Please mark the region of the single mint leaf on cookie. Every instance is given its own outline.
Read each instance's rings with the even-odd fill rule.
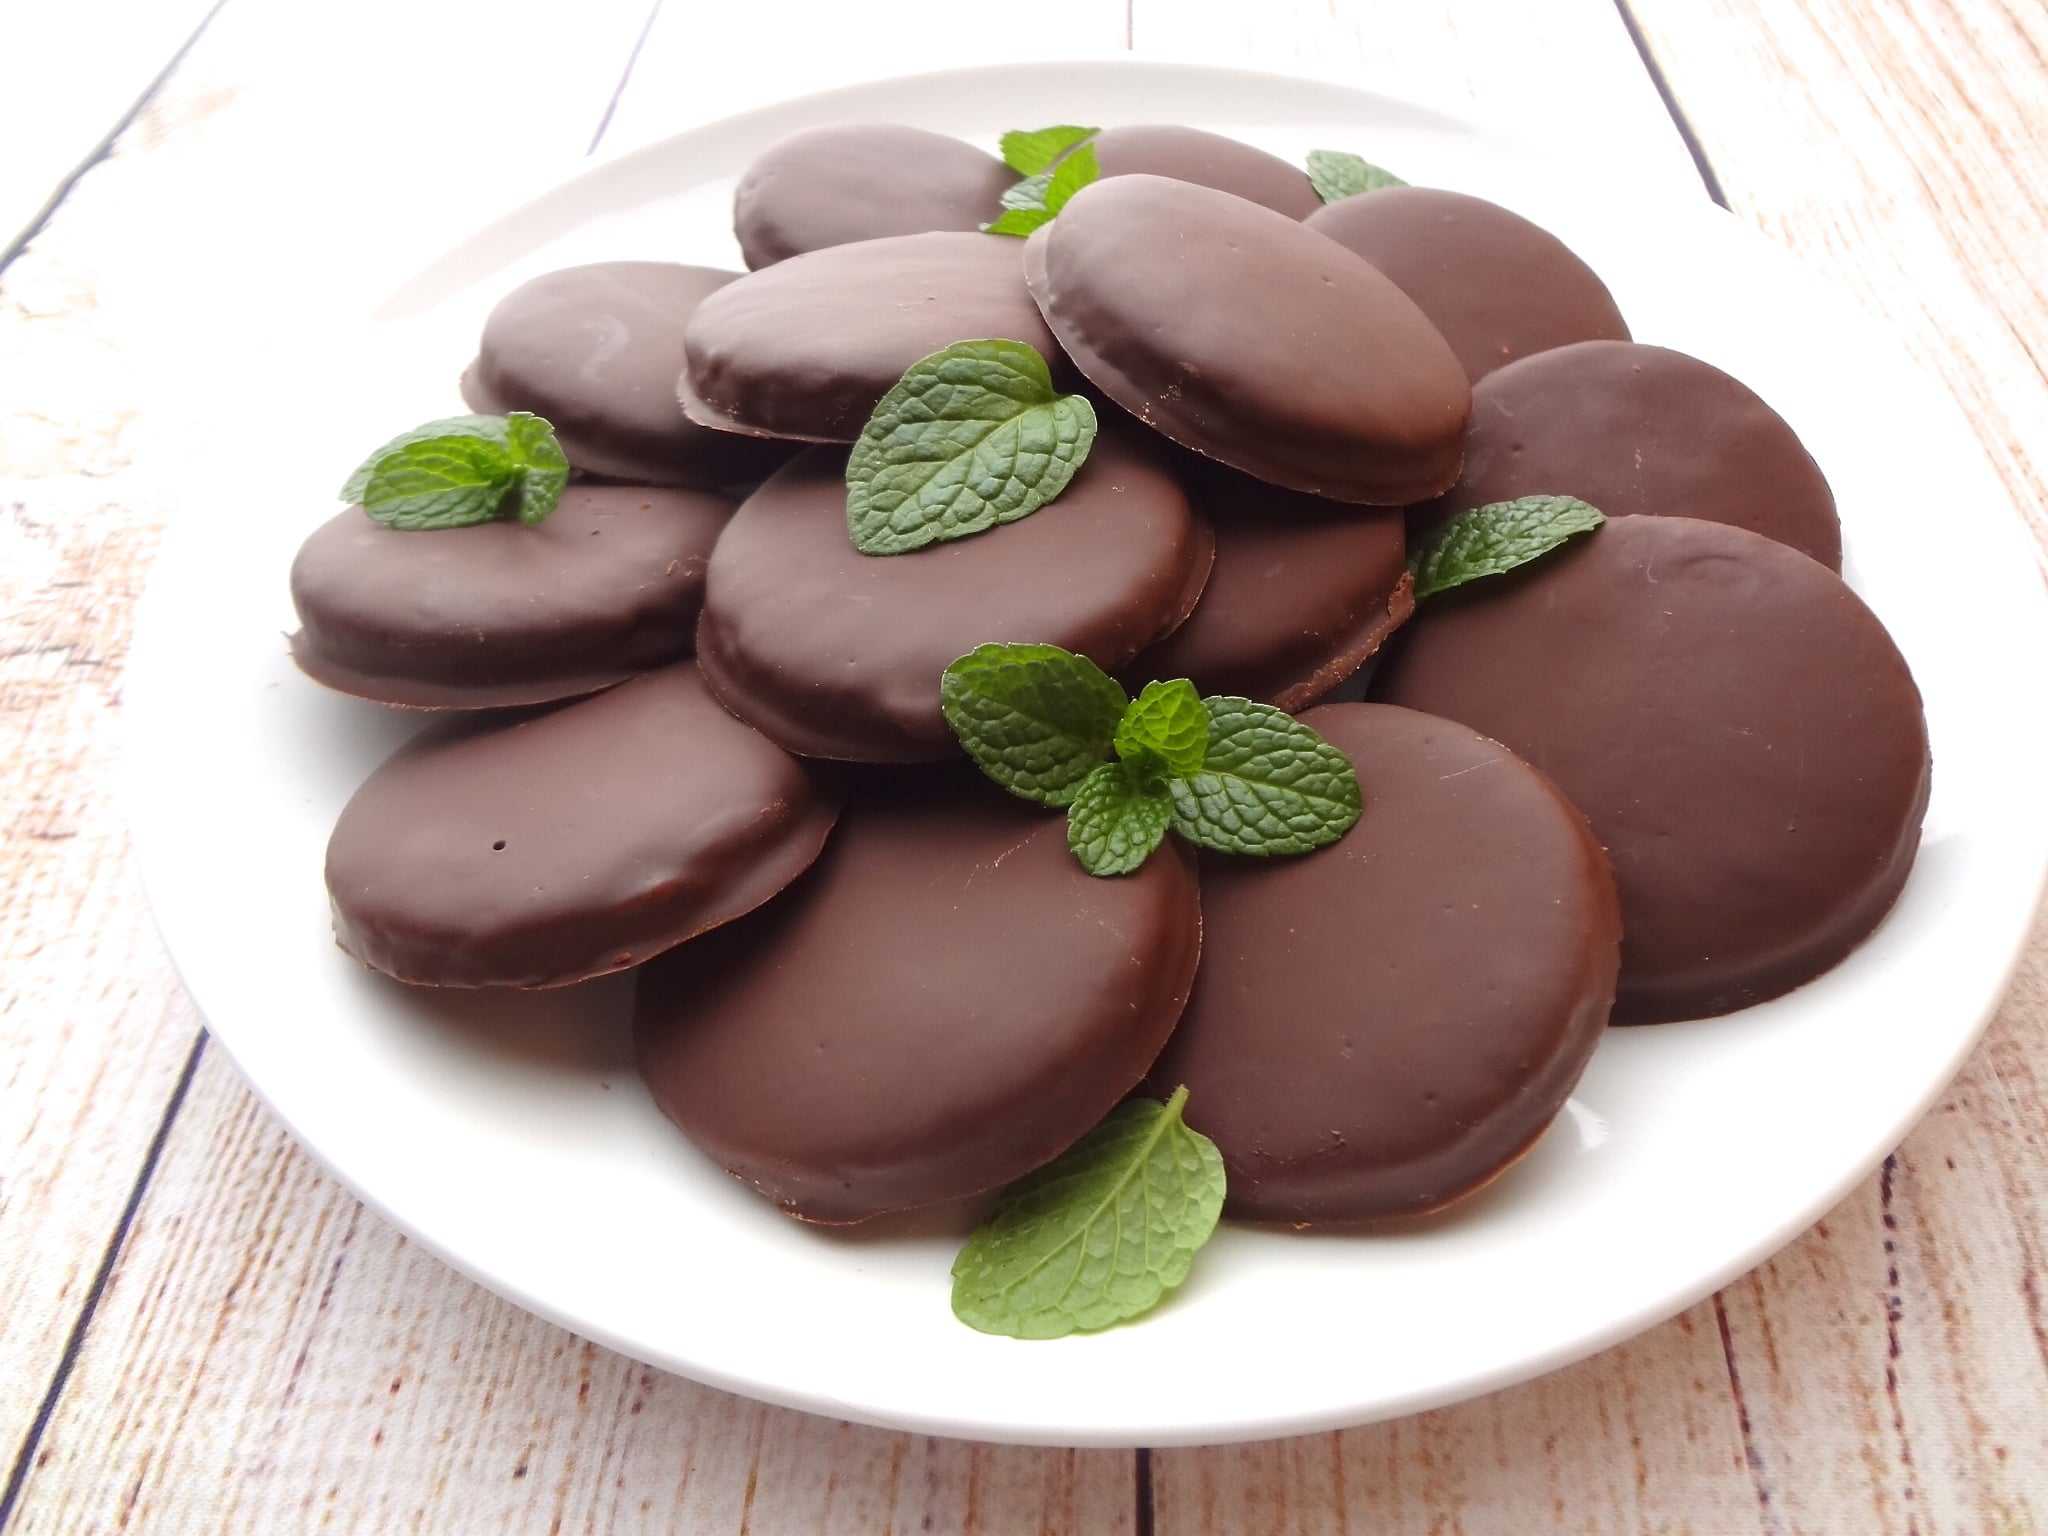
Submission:
[[[528,412],[512,412],[506,419],[505,431],[507,446],[519,470],[517,513],[519,521],[530,526],[539,524],[554,510],[567,483],[571,467],[547,420]]]
[[[1072,802],[1088,775],[1105,760],[1129,700],[1122,687],[1092,661],[1054,646],[1031,644],[986,644],[951,663],[941,677],[940,706],[943,717],[970,756],[990,778],[1021,797],[1061,808]]]
[[[1085,461],[1098,429],[1094,409],[1084,396],[1057,394],[1044,359],[1030,345],[1003,339],[963,340],[916,362],[878,404],[849,456],[846,472],[848,528],[854,546],[865,554],[896,556],[942,541],[966,537],[1027,516],[1058,496]]]
[[[408,532],[469,526],[513,513],[523,524],[538,524],[553,510],[567,482],[569,466],[548,422],[528,412],[515,412],[508,416],[467,416],[431,422],[391,440],[364,461],[342,486],[342,499],[360,503],[368,515],[384,525]]]
[[[981,1332],[1041,1340],[1108,1327],[1146,1313],[1186,1279],[1195,1254],[1214,1233],[1225,1197],[1226,1173],[1215,1144],[1186,1125],[1182,1117],[1188,1091],[1183,1086],[1165,1103],[1144,1099],[1129,1100],[1060,1157],[1004,1190],[991,1217],[973,1233],[953,1265],[952,1307],[958,1319]]]
[[[1148,683],[1127,709],[1116,731],[1114,746],[1119,757],[1130,762],[1146,752],[1154,755],[1171,775],[1185,777],[1202,768],[1208,743],[1209,716],[1192,681],[1180,680]]]
[[[1314,188],[1326,205],[1357,194],[1409,184],[1391,173],[1349,152],[1313,149],[1307,157],[1308,173]]]
[[[1358,820],[1362,809],[1361,789],[1349,759],[1310,728],[1281,710],[1242,698],[1223,696],[1203,700],[1210,724],[1205,761],[1199,773],[1170,781],[1175,830],[1197,845],[1232,853],[1266,855],[1305,853],[1338,840]]]
[[[1156,759],[1142,763],[1123,761],[1103,763],[1086,775],[1068,808],[1068,840],[1071,851],[1090,874],[1103,877],[1127,874],[1138,869],[1159,845],[1172,823],[1173,806]]]
[[[1605,521],[1603,514],[1583,501],[1568,496],[1534,495],[1472,508],[1448,519],[1410,563],[1415,576],[1414,597],[1417,602],[1477,579],[1502,574],[1538,558],[1577,535],[1595,530]]]
[[[484,415],[468,415],[432,421],[392,438],[362,462],[346,481],[339,494],[343,501],[353,503],[362,502],[372,473],[381,460],[415,443],[444,437],[467,436],[496,440],[502,437],[504,418]]]
[[[1062,124],[1033,130],[1010,130],[1001,136],[1000,145],[1003,162],[1021,176],[1029,177],[1048,170],[1069,150],[1100,132],[1098,127]]]

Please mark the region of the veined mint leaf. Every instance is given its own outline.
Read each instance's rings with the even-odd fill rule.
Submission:
[[[1362,792],[1349,759],[1310,728],[1276,707],[1224,695],[1203,700],[1210,724],[1203,769],[1189,777],[1170,780],[1175,830],[1198,845],[1233,853],[1265,855],[1305,853],[1337,840],[1360,818]]]
[[[1226,1173],[1215,1144],[1186,1126],[1182,1117],[1188,1091],[1182,1086],[1166,1101],[1129,1100],[1059,1158],[1004,1190],[991,1217],[970,1238],[953,1265],[952,1308],[959,1319],[981,1332],[1040,1340],[1104,1328],[1148,1312],[1186,1279],[1195,1254],[1214,1232],[1225,1197]]]
[[[1001,199],[1002,211],[995,220],[981,226],[984,233],[1024,236],[1057,215],[1076,192],[1099,177],[1099,166],[1093,147],[1084,144],[1049,169],[1027,177],[1005,191]]]
[[[1102,764],[1086,775],[1068,808],[1068,841],[1071,850],[1090,875],[1121,876],[1139,868],[1162,841],[1172,821],[1172,801],[1165,788],[1165,775],[1147,772],[1148,767],[1121,761]]]
[[[1415,574],[1414,597],[1417,602],[1476,579],[1506,573],[1553,550],[1574,536],[1597,529],[1605,520],[1603,514],[1585,502],[1569,496],[1535,495],[1469,509],[1449,519],[1410,563]]]
[[[1041,205],[1024,208],[1007,208],[1000,213],[997,218],[981,226],[981,232],[1005,236],[1026,237],[1053,218],[1053,214]]]
[[[1034,130],[1010,130],[1001,136],[1000,144],[1003,161],[1021,176],[1033,176],[1048,169],[1068,150],[1101,132],[1100,128],[1074,125],[1055,125]]]
[[[1185,679],[1172,681],[1148,683],[1126,710],[1113,744],[1120,759],[1135,762],[1142,753],[1154,754],[1169,774],[1185,777],[1202,768],[1208,743],[1209,716],[1193,683]]]
[[[502,435],[504,418],[484,415],[468,415],[432,421],[392,438],[359,465],[342,487],[340,497],[344,502],[357,503],[362,502],[372,472],[381,460],[401,449],[416,443],[442,437],[467,436],[496,440]]]
[[[1121,686],[1092,661],[1051,645],[987,643],[953,662],[943,673],[940,690],[941,713],[967,752],[988,776],[1013,793],[1044,804],[1063,807],[1072,802],[1090,772],[1105,760],[1129,699]]]
[[[850,454],[846,470],[848,527],[854,547],[870,555],[899,555],[939,541],[966,537],[1027,516],[1059,495],[1085,460],[1097,432],[1094,408],[1083,396],[1056,394],[1045,360],[1029,345],[1001,338],[958,342],[915,363],[879,402]]]
[[[1000,206],[1006,210],[1045,211],[1047,192],[1053,178],[1053,170],[1047,169],[1021,179],[1003,192],[999,200]]]
[[[506,444],[521,472],[518,487],[517,518],[529,527],[540,523],[554,510],[567,483],[571,467],[547,420],[528,412],[512,412],[506,419]]]
[[[359,467],[342,488],[343,499],[360,502],[368,515],[387,526],[409,531],[455,528],[491,520],[513,510],[523,524],[538,524],[553,511],[567,482],[570,466],[547,421],[526,411],[503,416],[469,416],[433,422],[388,442]]]
[[[1409,184],[1391,173],[1349,152],[1314,149],[1307,157],[1308,173],[1314,188],[1326,205],[1354,195]]]

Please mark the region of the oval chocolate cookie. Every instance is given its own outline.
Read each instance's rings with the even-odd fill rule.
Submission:
[[[1404,518],[1398,510],[1366,511],[1275,487],[1213,464],[1190,476],[1191,497],[1215,529],[1216,559],[1198,605],[1179,628],[1142,654],[1129,669],[1133,680],[1188,677],[1205,693],[1246,696],[1293,712],[1313,704],[1357,672],[1413,610],[1413,582],[1406,568]]]
[[[675,399],[675,382],[684,367],[683,328],[700,301],[740,274],[666,262],[620,261],[574,267],[536,277],[512,292],[494,308],[484,326],[478,357],[462,379],[462,393],[472,410],[489,415],[528,410],[549,420],[572,466],[587,473],[629,481],[717,488],[750,485],[786,456],[786,450],[715,432],[688,420]]]
[[[1225,136],[1177,125],[1129,125],[1105,129],[1089,141],[1095,151],[1101,179],[1134,174],[1149,174],[1212,188],[1257,203],[1295,220],[1305,219],[1321,205],[1305,171],[1264,151]]]
[[[1929,789],[1929,745],[1918,692],[1904,660],[1879,621],[1838,577],[1808,557],[1746,530],[1682,517],[1623,517],[1522,570],[1435,599],[1391,651],[1375,690],[1388,701],[1450,717],[1500,740],[1547,773],[1586,815],[1614,861],[1626,928],[1616,1022],[1652,1022],[1722,1014],[1786,992],[1837,964],[1872,930],[1900,893],[1916,852]]]
[[[1457,359],[1423,313],[1389,279],[1330,239],[1274,211],[1211,189],[1155,176],[1129,175],[1090,184],[1027,242],[1025,265],[1034,298],[1075,365],[1118,404],[1176,442],[1266,481],[1345,502],[1396,504],[1435,495],[1455,479],[1471,392]]]
[[[289,582],[302,627],[289,641],[299,668],[331,688],[380,702],[416,708],[463,709],[539,703],[590,692],[690,653],[710,552],[731,513],[732,502],[711,494],[678,489],[572,484],[548,519],[534,528],[505,520],[430,532],[393,530],[352,506],[315,530],[295,557]]]
[[[1158,1094],[1189,1086],[1188,1122],[1215,1140],[1228,1169],[1230,1214],[1310,1223],[1411,1214],[1436,1209],[1485,1184],[1526,1151],[1558,1112],[1600,1040],[1614,995],[1620,923],[1611,873],[1583,818],[1546,779],[1497,743],[1449,721],[1380,705],[1336,704],[1311,711],[1302,718],[1352,759],[1365,790],[1364,815],[1340,842],[1310,855],[1270,860],[1203,854],[1201,866],[1206,942],[1199,978],[1181,1023],[1150,1075]]]
[[[843,451],[817,448],[788,465],[743,504],[713,553],[698,638],[700,665],[726,707],[785,746],[807,755],[864,762],[949,758],[959,750],[939,711],[939,683],[946,665],[980,644],[995,641],[1050,643],[1077,651],[1113,672],[1187,616],[1211,567],[1213,542],[1174,477],[1142,442],[1104,426],[1081,470],[1058,498],[1019,522],[898,556],[868,556],[853,548],[847,529]]]
[[[999,338],[1025,342],[1057,364],[1057,349],[1023,282],[1020,243],[1011,238],[942,231],[840,245],[790,258],[730,284],[697,309],[687,330],[687,369],[679,385],[682,404],[695,422],[724,431],[819,441],[854,441],[880,399],[914,362],[961,339]]]
[[[1390,277],[1437,326],[1474,382],[1517,358],[1579,341],[1630,338],[1628,328],[1602,279],[1561,241],[1532,222],[1486,200],[1437,188],[1395,187],[1341,199],[1309,217],[1307,225],[1344,245]]]
[[[870,239],[932,231],[974,231],[999,213],[1001,196],[1018,178],[1001,161],[956,137],[894,124],[854,124],[811,129],[781,141],[755,159],[739,182],[734,201],[734,229],[748,268],[758,269],[808,251]]]
[[[1201,922],[1193,862],[1171,845],[1126,878],[1090,877],[1069,852],[1062,819],[1022,805],[976,775],[916,776],[890,794],[855,798],[813,874],[755,916],[678,950],[641,974],[635,1028],[639,1067],[658,1105],[706,1154],[796,1217],[838,1224],[987,1191],[1047,1162],[1099,1122],[1142,1076],[1182,1012],[1199,955]]]
[[[605,692],[514,723],[456,733],[433,732],[405,747],[375,771],[348,802],[328,844],[326,871],[337,939],[344,950],[398,980],[434,986],[555,986],[627,968],[766,902],[813,862],[833,823],[837,807],[796,760],[723,712],[688,663],[636,678]]]
[[[1531,494],[1568,494],[1587,501],[1608,515],[1663,514],[1730,524],[1771,537],[1839,571],[1842,534],[1834,499],[1824,475],[1786,422],[1754,392],[1721,370],[1686,354],[1655,346],[1610,341],[1581,343],[1525,358],[1488,376],[1476,389],[1459,483],[1424,514],[1433,519],[1484,504]]]

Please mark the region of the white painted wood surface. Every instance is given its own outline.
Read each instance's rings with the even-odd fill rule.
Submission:
[[[1407,5],[1395,0],[1055,0],[1020,30],[1007,13],[935,0],[895,5],[885,61],[870,8],[770,0],[717,13],[681,1],[327,8],[231,0],[104,164],[88,173],[0,284],[0,1309],[0,1459],[26,1444],[8,1531],[906,1531],[1923,1533],[2048,1531],[2048,928],[2043,928],[1983,1051],[1886,1170],[1776,1260],[1666,1327],[1541,1383],[1396,1424],[1267,1445],[1135,1457],[938,1443],[771,1410],[647,1371],[501,1304],[417,1251],[321,1175],[215,1053],[202,1054],[177,1114],[166,1115],[199,1034],[136,893],[109,785],[131,608],[177,494],[153,467],[180,345],[232,345],[238,315],[286,328],[296,307],[345,300],[325,274],[344,269],[365,291],[589,150],[621,147],[777,96],[891,70],[1118,49],[1324,75],[1510,121],[1539,119],[1625,188],[1695,175],[1654,83],[1608,0]],[[1949,384],[2014,496],[2044,535],[2048,314],[2034,274],[2048,245],[2048,13],[2004,0],[1639,0],[1642,29],[1737,213],[1833,275]],[[28,62],[0,17],[0,145],[37,116],[35,81],[69,82],[98,57],[85,7],[57,7]],[[138,65],[145,83],[190,28]]]

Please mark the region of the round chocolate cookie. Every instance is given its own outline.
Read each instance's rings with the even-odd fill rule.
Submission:
[[[709,430],[687,419],[675,399],[675,382],[684,365],[683,329],[699,302],[740,274],[664,262],[620,261],[574,267],[536,277],[499,302],[485,323],[478,356],[462,379],[462,395],[474,411],[490,414],[529,410],[549,420],[572,466],[587,473],[636,482],[721,488],[751,484],[786,457],[787,450]]]
[[[1295,712],[1319,700],[1357,671],[1413,612],[1413,581],[1406,568],[1404,519],[1398,510],[1370,512],[1275,487],[1214,464],[1190,475],[1190,497],[1215,528],[1216,560],[1198,605],[1183,625],[1139,656],[1128,670],[1134,681],[1188,676],[1205,694],[1239,694]]]
[[[1057,365],[1057,348],[1023,283],[1019,242],[1008,238],[957,232],[934,232],[834,246],[791,258],[727,285],[699,308],[687,327],[687,367],[678,390],[692,420],[724,431],[816,441],[853,441],[880,399],[914,362],[961,339],[1000,338],[1028,343]]]
[[[1929,790],[1929,746],[1919,695],[1906,664],[1880,622],[1839,578],[1804,555],[1743,529],[1683,517],[1624,517],[1521,570],[1436,599],[1390,651],[1375,688],[1386,701],[1450,717],[1501,741],[1548,774],[1587,817],[1615,863],[1626,932],[1616,1022],[1640,1023],[1717,1015],[1780,995],[1834,966],[1873,929],[1897,897],[1913,862]]]
[[[1144,1074],[1180,1015],[1196,970],[1202,924],[1193,861],[1171,844],[1126,878],[1090,877],[1068,850],[1063,819],[1017,801],[975,774],[917,775],[891,789],[857,794],[814,872],[757,915],[673,952],[640,976],[635,1026],[638,1065],[659,1107],[708,1155],[796,1217],[838,1224],[984,1192],[1046,1163],[1098,1123]]]
[[[1042,642],[1082,653],[1113,672],[1187,616],[1208,577],[1214,542],[1177,482],[1145,444],[1104,427],[1080,471],[1059,497],[1030,516],[982,534],[895,556],[868,556],[853,548],[847,529],[843,450],[815,449],[794,460],[744,503],[713,552],[698,635],[700,663],[714,692],[733,712],[785,746],[806,755],[867,762],[950,758],[959,748],[939,712],[939,681],[947,664],[985,642]]]
[[[1018,179],[1000,160],[956,138],[901,124],[853,124],[807,130],[782,141],[757,157],[740,180],[734,200],[734,229],[748,268],[759,269],[804,252],[869,239],[934,231],[975,231],[999,212],[1001,195]]]
[[[732,512],[732,502],[702,491],[572,484],[548,519],[534,528],[504,520],[433,532],[394,531],[352,506],[318,528],[302,546],[291,568],[290,587],[302,626],[289,643],[300,668],[320,683],[360,697],[413,708],[464,709],[539,703],[593,691],[690,653],[710,552]]]
[[[1571,343],[1599,339],[1628,340],[1630,332],[1602,279],[1562,242],[1537,225],[1487,200],[1436,188],[1396,187],[1345,198],[1314,213],[1307,225],[1346,246],[1392,279],[1439,329],[1474,382],[1515,359]]]
[[[1456,478],[1471,391],[1456,357],[1425,316],[1388,278],[1334,242],[1291,219],[1226,193],[1156,176],[1128,175],[1090,184],[1026,243],[1025,267],[1032,294],[1073,363],[1117,404],[1178,443],[1268,482],[1346,502],[1397,504],[1437,494]]]
[[[421,737],[382,764],[347,803],[328,845],[326,871],[337,940],[345,951],[398,980],[433,986],[555,986],[625,969],[760,905],[812,864],[836,817],[836,804],[796,760],[725,713],[707,693],[694,667],[686,664],[639,676],[603,693],[513,723]]]
[[[1594,340],[1527,357],[1490,375],[1476,387],[1459,483],[1421,514],[1432,521],[1469,508],[1530,494],[1572,494],[1612,517],[1637,514],[1673,515],[1741,526],[1799,550],[1835,571],[1841,568],[1841,532],[1834,499],[1823,474],[1787,423],[1749,388],[1715,367],[1675,350],[1627,342]]]
[[[1254,147],[1224,136],[1177,125],[1129,125],[1105,129],[1089,141],[1095,151],[1101,179],[1143,173],[1212,188],[1259,204],[1295,220],[1305,219],[1322,204],[1304,170]]]
[[[1366,794],[1363,818],[1334,846],[1302,857],[1265,860],[1204,853],[1200,867],[1206,936],[1200,975],[1180,1025],[1149,1076],[1156,1093],[1189,1086],[1188,1123],[1215,1140],[1227,1167],[1229,1213],[1308,1223],[1412,1214],[1439,1208],[1486,1183],[1525,1152],[1559,1111],[1601,1037],[1614,996],[1620,923],[1611,872],[1584,819],[1545,778],[1493,741],[1446,720],[1378,705],[1333,704],[1302,718],[1353,759]]]

